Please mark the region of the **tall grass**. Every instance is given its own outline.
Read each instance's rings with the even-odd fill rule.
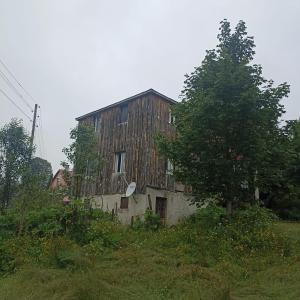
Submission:
[[[14,217],[8,215],[0,221],[0,230],[7,233],[0,243],[0,253],[2,278],[0,280],[0,299],[155,299],[297,299],[300,294],[300,287],[298,283],[300,279],[300,239],[294,237],[300,234],[300,223],[279,223],[269,211],[256,207],[239,212],[228,222],[222,208],[210,206],[175,227],[157,229],[157,226],[137,226],[132,229],[121,225],[109,215],[97,211],[91,212],[81,207],[57,208],[57,212],[32,212],[21,235],[14,224]],[[80,228],[80,236],[74,232],[72,228]]]

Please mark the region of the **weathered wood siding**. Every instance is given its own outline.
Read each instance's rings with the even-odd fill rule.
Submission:
[[[167,134],[171,134],[175,131],[170,123],[169,125],[169,111],[172,104],[158,96],[150,94],[128,101],[128,123],[118,124],[119,117],[121,110],[121,106],[113,107],[99,113],[100,122],[97,133],[98,139],[99,152],[105,161],[104,166],[95,186],[95,194],[104,194],[125,193],[126,188],[125,177],[127,182],[135,181],[137,184],[137,193],[144,193],[147,185],[150,186],[163,189],[167,188],[173,190],[174,184],[166,174],[166,159],[158,155],[155,143],[155,136],[160,132]],[[114,166],[115,152],[126,151],[125,166],[125,174],[114,173]],[[81,121],[82,122],[92,122],[93,116]]]

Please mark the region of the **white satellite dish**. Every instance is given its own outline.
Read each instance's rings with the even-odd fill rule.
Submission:
[[[136,184],[135,182],[131,182],[128,186],[126,192],[126,197],[130,197],[134,192],[136,188]]]

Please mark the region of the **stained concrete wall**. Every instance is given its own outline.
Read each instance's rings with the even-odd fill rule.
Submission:
[[[146,194],[137,194],[133,196],[129,197],[128,209],[120,209],[121,198],[125,195],[119,194],[95,196],[93,200],[93,207],[101,208],[102,210],[110,212],[114,209],[115,213],[117,211],[118,219],[124,224],[130,224],[132,217],[136,218],[138,217],[142,218],[147,208],[149,208],[149,199],[150,199],[153,211],[155,211],[156,197],[162,197],[167,199],[166,214],[166,225],[172,225],[176,224],[179,220],[184,218],[190,215],[196,211],[196,206],[190,204],[191,196],[187,195],[182,192],[174,192],[147,187],[146,190]]]

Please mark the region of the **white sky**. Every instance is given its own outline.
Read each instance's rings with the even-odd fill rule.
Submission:
[[[291,95],[285,102],[287,111],[286,119],[297,118],[300,114],[299,58],[300,48],[299,34],[300,28],[300,0],[213,0],[209,1],[191,0],[121,0],[117,1],[75,0],[0,0],[0,57],[23,85],[41,106],[42,131],[38,127],[36,142],[38,146],[37,155],[50,161],[55,172],[64,156],[60,150],[69,143],[69,130],[76,125],[75,117],[115,102],[150,88],[154,88],[172,98],[177,99],[183,86],[184,74],[192,72],[195,66],[199,66],[205,54],[205,50],[214,48],[217,42],[217,35],[220,21],[226,17],[234,27],[239,19],[246,21],[249,35],[254,35],[256,46],[256,63],[262,64],[265,77],[278,83],[286,81],[291,85]],[[24,118],[24,124],[29,132],[31,123],[0,93],[0,127],[14,117]],[[6,91],[23,110],[30,114],[29,110],[19,97],[7,85],[0,76],[0,89]],[[0,65],[0,70],[4,71],[4,67]]]

